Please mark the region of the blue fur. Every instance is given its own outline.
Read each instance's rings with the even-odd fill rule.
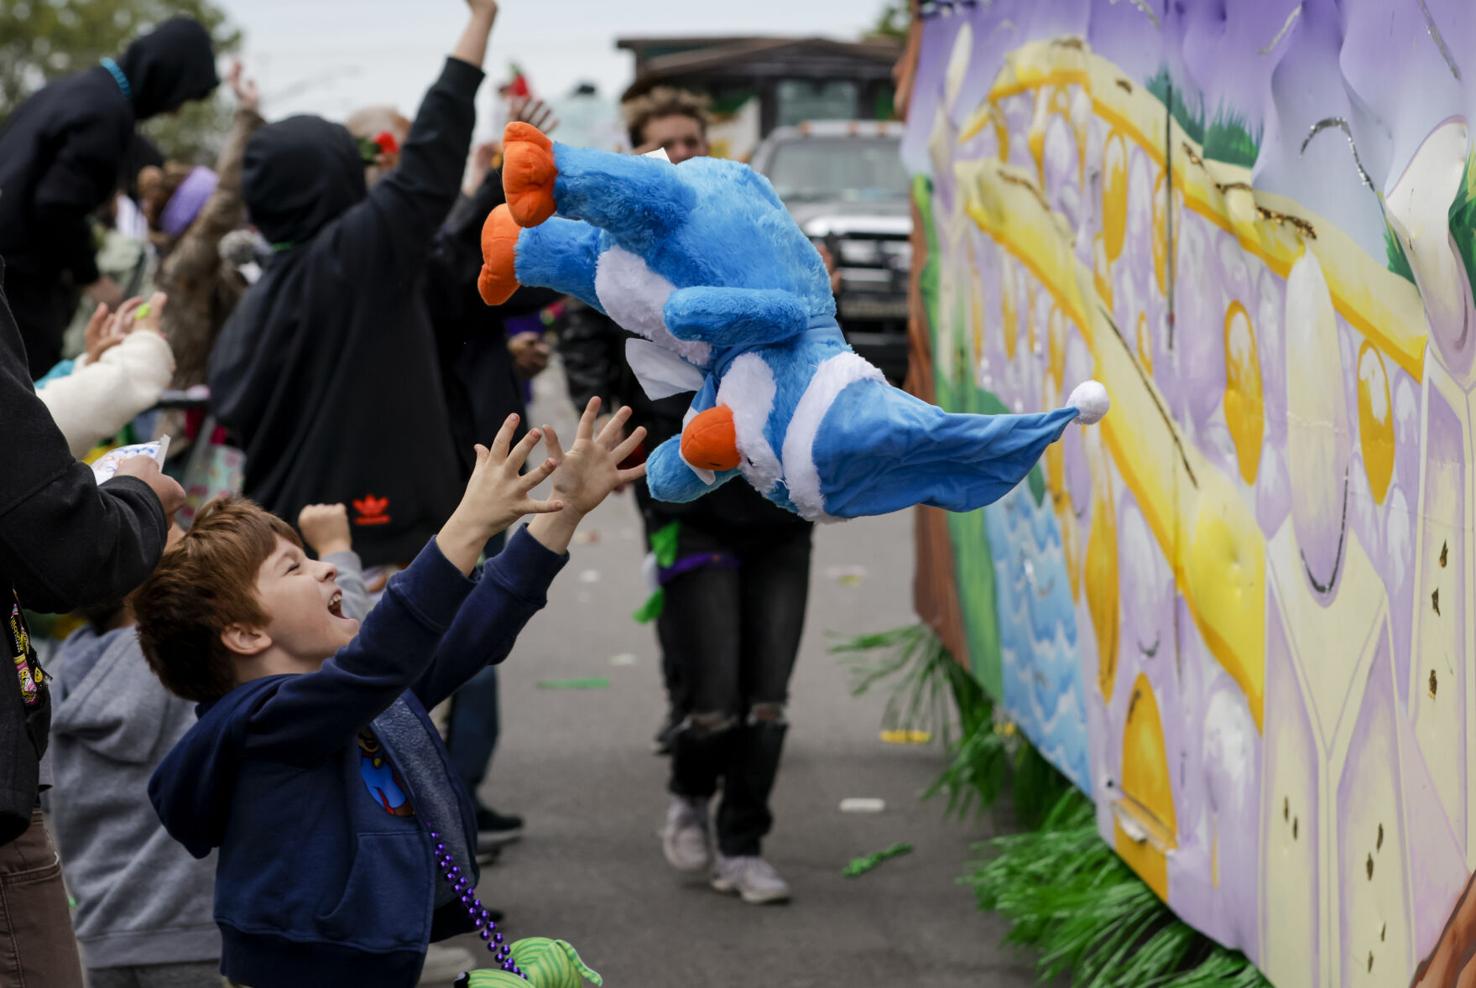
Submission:
[[[648,266],[679,288],[711,286],[776,290],[790,292],[810,316],[834,316],[835,309],[827,272],[817,251],[789,215],[767,181],[742,163],[711,158],[694,158],[674,166],[658,160],[555,144],[555,160],[559,175],[554,186],[558,215],[587,222],[606,231],[608,241],[644,258]]]
[[[756,345],[782,342],[800,334],[808,327],[809,315],[795,295],[779,290],[712,287],[694,287],[675,290],[665,305],[664,316],[669,331],[679,339],[700,341],[723,347],[751,347]]]
[[[559,215],[585,221],[608,232],[625,248],[643,256],[682,225],[696,204],[696,192],[685,183],[675,180],[671,165],[658,160],[555,144],[555,162],[558,174],[554,189]]]
[[[824,418],[812,452],[821,477],[826,479],[826,510],[837,518],[890,513],[921,503],[954,511],[967,511],[998,500],[1027,476],[1045,450],[1079,414],[1070,407],[1043,413],[1012,415],[952,414],[880,381],[857,381],[843,390]]]
[[[594,281],[598,258],[602,248],[602,235],[599,229],[583,222],[553,217],[539,226],[520,230],[515,255],[515,273],[519,284],[540,286],[575,296],[603,313],[596,296]]]
[[[648,488],[653,498],[670,503],[685,503],[695,500],[739,475],[738,469],[717,473],[715,483],[710,486],[704,483],[680,457],[680,436],[675,436],[661,444],[648,457],[646,463]]]
[[[714,407],[719,387],[736,357],[756,353],[772,371],[777,393],[762,431],[774,453],[780,457],[798,404],[824,361],[850,351],[837,325],[828,274],[815,248],[794,222],[766,179],[737,162],[697,157],[679,165],[555,144],[557,218],[519,235],[516,269],[519,283],[557,288],[599,307],[594,287],[599,258],[618,245],[675,286],[662,311],[666,327],[677,339],[709,343],[713,349],[691,409],[698,412]],[[835,518],[884,513],[921,503],[962,511],[993,502],[1018,483],[1076,415],[1075,408],[1034,415],[952,415],[879,381],[867,378],[847,384],[821,418],[813,446],[799,454],[815,463],[825,513]],[[680,457],[680,437],[673,437],[647,457],[647,483],[654,499],[671,502],[689,502],[740,474],[738,470],[718,474],[714,485],[706,485]],[[799,511],[788,477],[783,474],[762,494],[788,511]]]

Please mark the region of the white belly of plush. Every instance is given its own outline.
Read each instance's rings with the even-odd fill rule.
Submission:
[[[781,464],[765,433],[777,391],[774,373],[763,357],[756,353],[744,353],[735,359],[724,375],[716,395],[716,403],[730,407],[733,413],[738,450],[741,456],[740,469],[745,479],[760,493],[768,493],[781,478]]]
[[[710,359],[711,349],[707,343],[679,340],[670,333],[664,321],[664,306],[675,289],[672,283],[648,267],[642,258],[619,247],[612,247],[599,257],[594,286],[598,300],[608,316],[623,328],[675,352],[691,364],[705,369]]]

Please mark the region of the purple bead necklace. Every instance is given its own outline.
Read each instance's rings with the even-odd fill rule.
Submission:
[[[503,934],[495,929],[497,925],[479,899],[474,897],[474,888],[470,879],[464,875],[436,831],[431,831],[430,835],[435,844],[438,868],[465,908],[486,947],[503,970],[527,980],[527,976],[512,959],[509,945],[505,944]]]

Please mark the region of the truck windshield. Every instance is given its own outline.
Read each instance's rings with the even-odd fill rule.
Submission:
[[[900,158],[898,139],[867,137],[812,137],[785,142],[774,149],[767,175],[782,200],[789,202],[825,200],[866,201],[906,199],[908,180]]]

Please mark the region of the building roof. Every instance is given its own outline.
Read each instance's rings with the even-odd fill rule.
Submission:
[[[890,38],[849,42],[820,37],[726,36],[720,37],[637,37],[617,39],[617,48],[631,51],[636,57],[636,78],[625,95],[634,96],[664,81],[695,75],[758,75],[791,74],[809,64],[819,76],[833,76],[837,61],[856,67],[868,66],[877,76],[887,76],[902,47]]]

